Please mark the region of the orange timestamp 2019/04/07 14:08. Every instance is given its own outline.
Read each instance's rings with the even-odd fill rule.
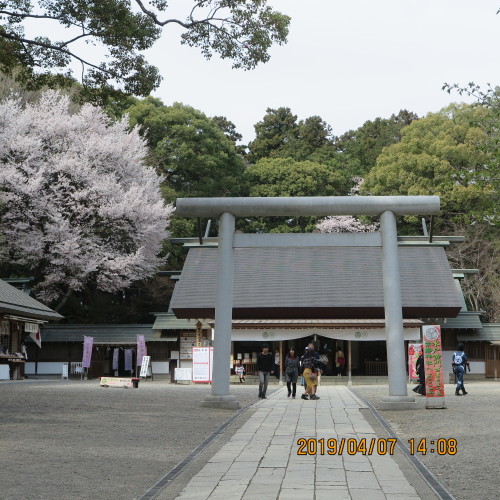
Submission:
[[[378,455],[394,454],[396,445],[398,442],[398,438],[373,438],[369,439],[363,438],[359,439],[351,438],[308,438],[299,438],[297,441],[298,448],[297,455],[354,455],[358,454],[367,455],[379,454]],[[423,455],[431,454],[446,455],[455,455],[459,449],[456,438],[442,438],[431,440],[424,438],[418,439],[412,438],[408,440],[410,454],[414,455],[418,454]]]

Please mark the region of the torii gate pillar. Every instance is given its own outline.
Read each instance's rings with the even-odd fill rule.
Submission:
[[[230,366],[232,324],[234,258],[233,241],[235,226],[235,216],[225,211],[219,219],[218,268],[215,309],[215,323],[216,333],[214,337],[214,347],[212,393],[202,402],[202,406],[231,409],[239,409],[239,403],[229,390],[230,386],[229,370]]]

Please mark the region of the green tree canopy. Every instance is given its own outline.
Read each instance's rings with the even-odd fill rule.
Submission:
[[[336,154],[333,141],[334,139],[331,127],[320,116],[312,116],[300,121],[299,121],[294,134],[277,151],[273,152],[272,156],[285,158],[290,157],[298,161],[310,160],[322,163],[328,162]]]
[[[266,108],[266,114],[262,120],[254,125],[256,136],[255,140],[249,144],[249,160],[254,163],[263,158],[273,157],[275,152],[280,150],[286,143],[296,136],[297,130],[297,116],[292,113],[290,108],[286,107],[281,107],[276,109]]]
[[[234,143],[239,154],[246,157],[246,146],[243,144],[239,144],[243,136],[238,132],[235,124],[224,116],[215,116],[211,118],[219,127],[230,140]]]
[[[224,59],[232,60],[234,68],[250,69],[270,58],[269,50],[273,43],[280,45],[286,43],[290,18],[272,9],[265,0],[248,2],[244,0],[198,0],[184,1],[185,13],[180,19],[171,16],[172,9],[165,0],[0,0],[0,69],[7,70],[20,65],[33,77],[38,71],[46,74],[53,72],[71,75],[70,62],[78,61],[85,72],[82,83],[92,87],[110,86],[109,81],[127,93],[146,96],[159,85],[160,77],[158,69],[148,63],[143,53],[157,41],[164,30],[175,26],[182,30],[181,43],[200,49],[204,57],[209,58],[215,54]],[[105,55],[96,61],[84,55],[82,41],[103,47]],[[54,31],[59,32],[64,28],[64,36],[61,41],[53,36]]]
[[[424,195],[435,194],[440,196],[442,209],[448,218],[468,220],[490,216],[493,212],[495,204],[495,196],[491,178],[488,171],[487,155],[482,148],[487,138],[483,130],[473,123],[489,114],[486,108],[467,105],[452,105],[436,113],[431,113],[425,118],[416,121],[402,130],[402,140],[384,149],[377,159],[375,166],[366,177],[362,188],[363,192],[375,195]]]
[[[312,116],[297,122],[297,116],[293,114],[289,108],[283,107],[275,109],[268,108],[263,119],[255,125],[256,139],[249,144],[249,158],[252,163],[264,158],[292,158],[297,161],[311,160],[323,163],[335,156],[334,141],[331,127],[320,116]]]
[[[283,196],[320,196],[337,195],[341,193],[343,188],[343,178],[339,173],[322,164],[309,161],[298,162],[290,158],[267,158],[259,160],[256,164],[249,167],[246,172],[247,181],[250,188],[250,196],[278,197]],[[285,232],[310,230],[314,229],[317,218],[308,217],[290,218],[275,217],[265,219],[257,218],[245,221],[249,224],[243,224],[242,228],[249,232],[256,231],[266,231]]]
[[[131,126],[138,125],[150,148],[150,160],[164,176],[164,193],[168,193],[169,201],[176,196],[239,196],[245,191],[242,179],[244,168],[243,161],[236,148],[234,143],[221,129],[218,122],[208,117],[203,113],[189,106],[178,103],[167,107],[158,99],[149,97],[142,100],[138,100],[127,109]]]
[[[264,196],[268,197],[285,196],[326,196],[339,194],[342,188],[342,178],[338,173],[321,164],[309,161],[298,162],[290,158],[274,158],[270,159],[263,159],[248,168],[247,175],[250,186],[250,196]]]
[[[384,148],[401,140],[401,132],[403,128],[419,118],[416,114],[402,109],[397,115],[392,115],[389,119],[377,118],[373,121],[369,120],[356,130],[351,130],[340,136],[336,142],[336,149],[343,154],[344,161],[351,176],[364,176],[373,168],[379,155]]]

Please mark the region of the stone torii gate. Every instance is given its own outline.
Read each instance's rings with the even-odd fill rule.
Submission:
[[[230,358],[233,300],[234,248],[241,246],[273,247],[280,237],[286,236],[278,246],[313,246],[329,244],[334,245],[339,235],[310,234],[304,235],[257,234],[235,234],[235,217],[274,216],[307,216],[358,215],[380,216],[380,233],[340,235],[348,236],[349,244],[342,243],[343,246],[381,246],[382,252],[383,284],[389,387],[389,395],[382,400],[382,409],[405,409],[414,407],[414,398],[408,396],[407,392],[399,260],[396,221],[396,215],[434,215],[439,213],[440,201],[438,196],[346,196],[342,197],[258,197],[236,198],[179,198],[176,203],[176,215],[191,217],[219,217],[218,268],[216,292],[213,382],[211,395],[207,396],[201,406],[237,409],[240,404],[230,392],[230,375],[227,362]]]

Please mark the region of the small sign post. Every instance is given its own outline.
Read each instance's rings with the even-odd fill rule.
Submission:
[[[62,368],[62,379],[64,380],[68,380],[69,363],[63,363]]]
[[[141,367],[140,371],[140,375],[141,379],[143,377],[147,378],[148,370],[150,364],[151,356],[143,356],[142,359]]]

